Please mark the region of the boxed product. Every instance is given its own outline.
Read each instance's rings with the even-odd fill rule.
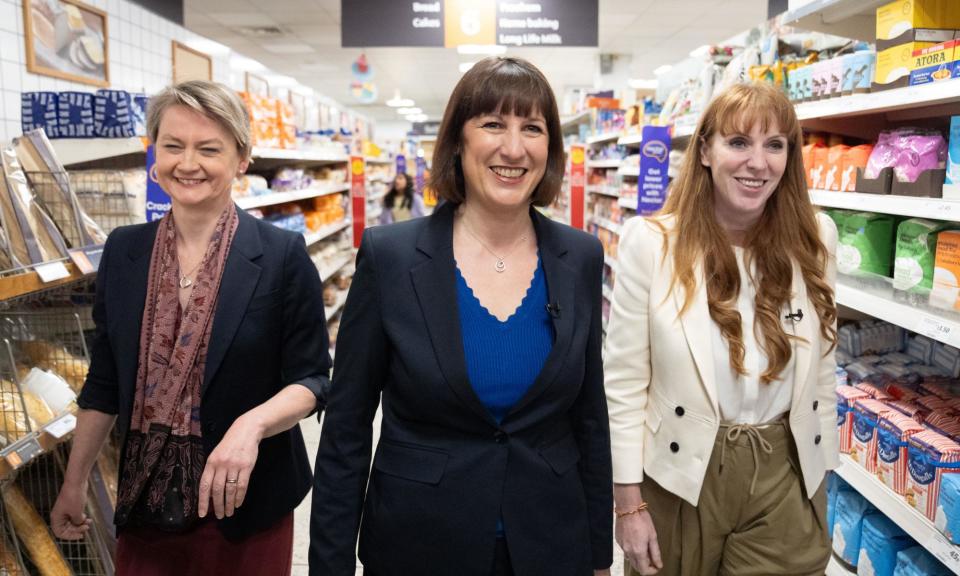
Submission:
[[[902,221],[897,229],[893,288],[899,290],[926,293],[932,288],[936,254],[937,234],[943,227],[943,222],[915,218]]]
[[[850,147],[843,156],[841,169],[842,173],[840,181],[840,191],[853,191],[857,190],[858,176],[866,167],[873,148],[872,144],[865,144]]]
[[[909,85],[917,85],[953,79],[956,63],[955,48],[958,42],[954,39],[946,42],[941,43],[918,50],[913,53],[913,67],[910,73]]]
[[[867,393],[851,386],[840,386],[836,388],[837,404],[837,423],[838,427],[840,452],[846,454],[851,453],[853,424],[854,420],[853,407],[856,401],[869,398]]]
[[[893,254],[894,220],[892,216],[867,212],[850,213],[846,218],[843,229],[839,231],[839,244],[837,248],[837,266],[839,272],[849,274],[865,273],[889,276]]]
[[[871,399],[862,399],[854,402],[853,413],[853,431],[850,456],[870,473],[875,473],[877,469],[877,434],[876,430],[879,418],[890,411],[883,402]]]
[[[882,514],[873,514],[865,517],[862,523],[862,533],[859,560],[857,566],[858,575],[892,576],[896,567],[897,553],[902,550],[915,546],[915,542],[898,526]]]
[[[894,572],[894,576],[950,576],[952,572],[941,563],[921,546],[918,545],[901,551],[897,553],[897,563]]]
[[[926,430],[912,435],[908,441],[908,468],[909,472],[906,491],[904,495],[909,504],[925,515],[932,521],[935,517],[940,491],[940,486],[943,475],[957,473],[960,469],[957,465],[960,460],[960,444],[934,431]]]
[[[942,192],[943,199],[948,200],[955,200],[960,199],[960,116],[952,116],[950,125],[948,147],[946,163],[945,181]]]
[[[23,92],[21,96],[21,124],[23,133],[42,128],[50,137],[56,137],[58,133],[58,107],[59,97],[57,92]]]
[[[906,489],[907,465],[908,456],[907,452],[908,440],[912,435],[924,431],[923,427],[913,419],[894,408],[885,412],[880,416],[877,426],[877,475],[883,482],[897,493],[903,495]]]
[[[58,127],[57,134],[62,138],[91,138],[95,136],[96,128],[94,118],[94,95],[86,92],[60,92],[58,98]]]
[[[937,242],[933,284],[930,294],[929,305],[936,307],[950,310],[955,309],[960,310],[960,231],[942,231],[937,236]]]
[[[833,191],[841,191],[841,185],[843,160],[850,147],[843,144],[837,144],[828,148],[826,165],[824,166],[825,174],[822,189]]]
[[[960,5],[954,0],[895,0],[876,9],[876,40],[892,40],[913,29],[960,29]]]
[[[871,85],[871,81],[874,76],[873,70],[876,62],[876,53],[872,51],[859,51],[843,56],[843,76],[841,89],[842,95],[847,95],[855,93],[860,93],[869,92]]]
[[[935,344],[933,340],[928,337],[921,335],[916,335],[908,339],[906,351],[908,355],[917,359],[920,363],[928,364],[932,363]]]
[[[136,115],[134,109],[133,94],[122,90],[108,90],[102,89],[97,91],[94,97],[94,119],[95,133],[96,137],[115,138],[124,138],[136,136]]]
[[[880,513],[856,491],[838,491],[833,534],[833,551],[847,563],[854,567],[858,564],[860,553],[863,521],[866,516]]]
[[[939,503],[934,521],[938,529],[954,544],[960,544],[960,475],[944,475],[941,483]]]

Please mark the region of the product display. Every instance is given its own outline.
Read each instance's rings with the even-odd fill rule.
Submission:
[[[24,549],[42,576],[70,576],[74,573],[67,564],[62,553],[54,541],[44,520],[16,485],[7,485],[2,490],[2,497],[5,510],[9,517],[18,538],[22,543]]]

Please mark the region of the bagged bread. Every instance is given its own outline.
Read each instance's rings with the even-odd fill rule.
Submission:
[[[37,427],[35,422],[29,415],[25,397],[22,399],[17,387],[14,383],[7,380],[0,380],[0,446],[5,446],[13,443],[28,434]]]
[[[17,235],[15,231],[19,232],[23,253],[17,253],[18,259],[25,263],[38,263],[68,257],[67,246],[60,231],[47,213],[35,201],[23,170],[13,149],[7,146],[0,153],[0,158],[2,166],[3,184],[0,194],[4,203],[4,210],[7,214],[2,223],[13,241]]]
[[[79,394],[84,384],[89,367],[87,360],[72,354],[63,347],[44,340],[35,340],[18,342],[19,348],[30,360],[34,366],[53,372],[65,379],[72,389]]]
[[[25,497],[21,490],[14,484],[9,484],[3,491],[3,500],[6,508],[6,512],[12,523],[17,536],[22,543],[27,554],[42,576],[72,576],[73,572],[67,564],[59,548],[53,539],[46,524],[33,506]]]

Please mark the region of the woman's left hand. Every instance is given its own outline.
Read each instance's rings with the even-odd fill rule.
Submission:
[[[258,457],[258,447],[263,435],[261,428],[246,418],[240,417],[232,425],[208,458],[200,482],[198,515],[202,518],[206,516],[212,499],[214,513],[218,519],[232,516],[235,510],[242,505],[248,488],[250,475]]]
[[[609,576],[612,574],[611,573],[610,569],[603,569],[601,570],[594,570],[594,576]]]

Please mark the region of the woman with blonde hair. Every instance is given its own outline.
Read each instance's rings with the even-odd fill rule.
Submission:
[[[824,474],[838,465],[834,386],[835,305],[834,298],[836,229],[830,219],[815,212],[806,190],[801,155],[802,133],[791,103],[773,85],[738,85],[717,96],[703,114],[681,171],[663,211],[655,217],[630,219],[624,227],[619,248],[620,269],[614,291],[606,344],[605,381],[611,424],[617,540],[626,554],[627,574],[708,575],[823,574],[830,552],[825,516]]]

